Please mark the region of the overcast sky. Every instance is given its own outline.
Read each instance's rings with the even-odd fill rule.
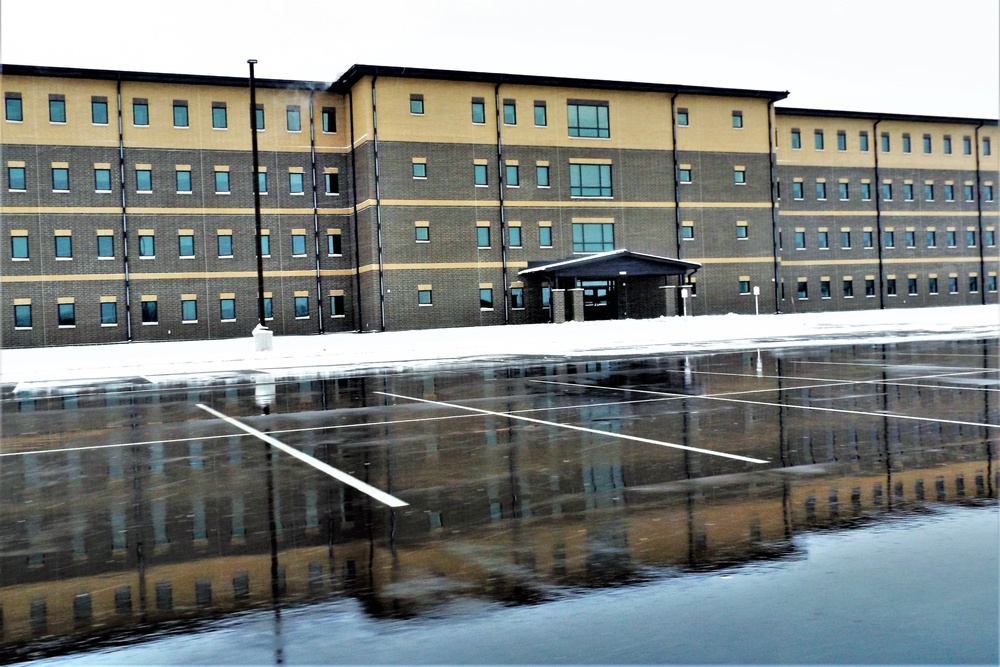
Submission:
[[[996,0],[836,0],[824,3],[811,0],[427,0],[99,0],[1,0],[0,5],[0,59],[3,63],[157,72],[247,76],[247,58],[257,58],[257,77],[329,81],[356,63],[790,91],[782,106],[991,118],[1000,116],[1000,3]]]

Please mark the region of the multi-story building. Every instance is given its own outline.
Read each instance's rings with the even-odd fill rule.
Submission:
[[[783,92],[354,65],[335,83],[258,80],[253,120],[258,140],[264,290],[259,293],[248,79],[3,65],[0,77],[5,106],[0,132],[3,253],[0,257],[0,341],[5,347],[246,336],[263,310],[268,326],[279,335],[695,314],[997,303],[997,120],[775,108]]]

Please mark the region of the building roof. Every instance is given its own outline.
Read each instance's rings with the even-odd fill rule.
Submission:
[[[520,270],[518,275],[542,275],[558,277],[609,277],[647,275],[681,275],[698,270],[703,265],[699,263],[630,251],[625,248],[549,262],[529,262],[528,268]]]
[[[776,115],[787,116],[801,116],[862,119],[875,121],[882,120],[888,120],[911,122],[927,122],[992,125],[998,125],[998,119],[956,117],[910,114],[831,110],[785,107],[775,106]]]

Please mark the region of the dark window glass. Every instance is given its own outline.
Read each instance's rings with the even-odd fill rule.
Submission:
[[[887,248],[894,248],[894,231],[885,231],[884,234],[884,246]]]
[[[479,297],[481,309],[493,309],[493,292],[492,288],[479,288]]]
[[[862,183],[861,186],[861,199],[867,201],[871,199],[871,183]]]
[[[481,124],[485,123],[485,106],[483,101],[473,100],[471,104],[471,117],[473,123]]]
[[[188,112],[187,102],[174,102],[173,107],[173,121],[174,127],[189,127]]]
[[[8,167],[8,184],[9,190],[26,190],[25,167]]]
[[[99,258],[109,258],[114,257],[114,240],[113,236],[107,235],[99,235],[97,238],[97,254]]]
[[[340,234],[327,234],[327,250],[328,254],[337,256],[342,255],[342,240]]]
[[[964,136],[963,139],[963,154],[968,155],[972,155],[972,141],[970,136]]]
[[[883,153],[890,153],[890,135],[887,133],[881,133],[881,149]]]
[[[831,298],[831,288],[829,280],[821,280],[820,285],[821,293],[821,298]]]
[[[825,200],[827,195],[825,182],[818,181],[816,184],[816,196],[818,200]]]
[[[330,313],[331,317],[343,317],[345,314],[345,297],[342,295],[331,295],[329,299],[330,307]]]
[[[519,287],[513,287],[510,291],[510,304],[512,309],[524,309],[524,295],[523,288]]]
[[[19,305],[14,305],[14,317],[15,327],[20,328],[32,328],[32,320],[31,305],[21,304]]]
[[[52,168],[52,189],[58,191],[69,191],[69,175],[68,168]]]
[[[570,164],[570,196],[589,197],[612,197],[611,165],[603,164]]]
[[[66,123],[66,111],[65,100],[61,99],[49,99],[49,108],[50,122],[57,123]]]
[[[839,151],[847,151],[847,145],[846,132],[842,131],[837,131],[837,147]]]
[[[847,249],[851,248],[851,231],[841,231],[841,246],[843,249]]]
[[[143,301],[141,304],[141,321],[144,323],[158,323],[158,316],[157,301]]]
[[[689,114],[688,110],[684,108],[677,109],[677,122],[678,126],[689,126]]]
[[[15,98],[12,94],[8,93],[5,99],[5,118],[9,121],[23,121],[23,111],[22,100],[19,93]]]
[[[535,102],[534,109],[534,121],[535,125],[540,127],[547,126],[547,108],[544,102]]]
[[[862,152],[867,152],[869,149],[868,133],[863,131],[859,133],[859,150]]]
[[[100,99],[94,98],[91,103],[92,111],[92,123],[102,125],[108,124],[108,107],[106,99]]]
[[[968,285],[970,293],[974,293],[978,292],[978,276],[971,275],[968,279]]]
[[[322,131],[326,133],[332,133],[336,132],[336,109],[332,107],[323,107],[321,116],[322,126]]]
[[[796,249],[806,249],[805,231],[794,231],[794,241]]]
[[[102,302],[100,305],[100,321],[102,325],[106,325],[117,324],[117,304],[114,302]]]
[[[902,136],[902,153],[911,153],[911,138],[909,134],[905,133]]]
[[[944,154],[952,154],[952,140],[950,136],[946,135],[943,138],[943,150]]]
[[[68,235],[62,235],[60,236],[55,236],[55,257],[60,258],[72,258],[72,237]]]
[[[886,282],[886,291],[888,296],[894,296],[897,294],[896,279],[892,278],[888,278]]]
[[[133,124],[137,126],[149,126],[148,105],[146,102],[137,102],[133,102]]]
[[[824,150],[824,134],[822,130],[814,130],[814,145],[816,150]]]
[[[926,154],[932,154],[932,140],[930,135],[923,135],[923,152]]]
[[[839,195],[839,199],[843,201],[849,200],[849,183],[839,183],[838,186]]]
[[[863,231],[863,246],[866,248],[873,248],[873,231],[867,231]]]
[[[227,129],[227,108],[224,103],[213,103],[212,112],[212,125],[214,129]]]
[[[333,172],[324,173],[324,185],[326,194],[334,195],[339,193],[339,173]]]
[[[917,282],[916,278],[908,278],[907,283],[908,281],[908,295],[918,295]]]
[[[797,299],[808,299],[808,285],[807,281],[797,281]],[[741,293],[745,294],[749,294],[751,290],[750,289],[749,281],[741,281]],[[743,283],[746,283],[746,287],[745,292],[743,289]]]
[[[801,131],[797,129],[793,129],[791,132],[791,147],[794,149],[801,149]]]
[[[865,278],[865,297],[872,297],[876,295],[875,286],[875,280]]]
[[[732,127],[735,129],[739,129],[743,128],[743,115],[741,111],[732,111]]]
[[[294,310],[296,318],[302,318],[309,317],[309,304],[308,297],[304,296],[296,296],[294,299]]]
[[[846,298],[850,298],[854,296],[853,285],[853,280],[845,279],[843,282],[843,296]]]
[[[793,182],[793,199],[800,200],[804,198],[803,187],[803,183],[798,181]]]
[[[75,326],[75,304],[69,303],[71,304],[57,304],[57,308],[58,326]]]
[[[604,104],[568,104],[568,115],[569,137],[610,138],[608,105]]]
[[[195,255],[194,248],[194,237],[191,235],[178,235],[178,253],[180,257],[192,257]]]
[[[572,227],[574,252],[601,252],[614,250],[615,246],[614,239],[614,225],[610,223],[573,223]]]
[[[928,277],[928,292],[931,294],[938,294],[938,279],[935,277]]]
[[[976,247],[976,232],[972,230],[966,230],[966,243],[967,247]]]
[[[818,247],[821,249],[829,249],[829,233],[826,231],[818,231]]]

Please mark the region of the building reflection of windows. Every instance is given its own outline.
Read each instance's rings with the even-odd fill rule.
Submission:
[[[307,487],[304,492],[304,503],[305,501],[304,513],[305,527],[307,531],[317,531],[319,526],[318,493],[315,488]]]
[[[155,498],[151,500],[151,515],[153,527],[154,539],[154,544],[156,548],[163,548],[169,545],[167,530],[167,498]]]
[[[205,500],[203,496],[199,494],[192,498],[192,537],[196,546],[203,546],[207,544],[207,528],[205,504]]]
[[[121,448],[111,448],[106,451],[107,461],[107,468],[108,476],[113,479],[118,479],[122,478],[124,474],[124,470],[122,461],[123,455]]]
[[[91,597],[89,593],[79,593],[74,597],[73,604],[74,628],[78,630],[88,627],[92,624],[93,618],[93,610]]]
[[[127,545],[127,536],[126,513],[124,507],[112,507],[110,518],[111,523],[112,545],[113,552],[117,555],[124,555]]]
[[[154,443],[149,446],[149,470],[153,473],[164,473],[164,447],[163,443]]]
[[[87,519],[80,509],[78,505],[74,505],[73,516],[71,520],[72,532],[71,543],[74,559],[83,559],[87,557],[86,542]]]
[[[28,516],[25,524],[28,540],[28,547],[27,564],[29,568],[41,568],[45,563],[45,553],[44,549],[45,533],[45,529],[42,517],[36,514]]]
[[[925,490],[924,483],[923,479],[919,479],[915,481],[914,490],[914,494],[917,501],[922,502],[925,500]]]
[[[34,454],[26,454],[21,457],[22,461],[22,478],[25,489],[37,487],[39,483],[38,466],[38,455]]]
[[[203,443],[199,441],[191,441],[188,445],[188,454],[190,467],[196,469],[202,469],[204,465]]]
[[[48,626],[47,621],[47,606],[45,598],[36,598],[31,601],[30,606],[30,624],[31,630],[34,635],[42,635],[47,633]]]
[[[227,446],[227,450],[228,462],[231,467],[240,467],[242,463],[242,441],[240,437],[233,437],[228,439]]]
[[[554,544],[552,552],[552,575],[556,578],[564,578],[567,574],[567,566],[566,549],[564,544]]]
[[[248,572],[239,572],[233,575],[232,581],[234,600],[241,602],[249,600],[250,594],[250,580]]]
[[[244,513],[245,509],[243,496],[240,494],[234,494],[231,500],[231,507],[232,511],[231,520],[231,539],[233,543],[242,544],[245,537]]]
[[[131,615],[132,611],[132,598],[131,587],[128,585],[120,585],[115,589],[114,598],[115,613],[119,615]]]
[[[212,606],[212,588],[211,581],[206,578],[199,578],[195,580],[195,604],[201,607]]]
[[[154,587],[155,595],[155,603],[157,611],[167,612],[172,611],[173,607],[172,585],[171,582],[157,582]]]
[[[316,595],[325,592],[326,588],[326,580],[322,563],[316,562],[308,562],[308,590],[311,595]]]
[[[873,505],[877,508],[881,508],[883,504],[883,489],[881,483],[877,483],[873,485]]]

